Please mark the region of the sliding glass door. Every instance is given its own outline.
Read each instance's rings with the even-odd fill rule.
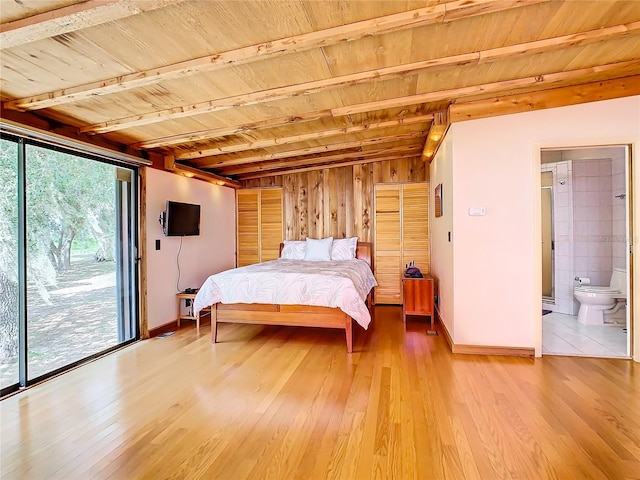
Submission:
[[[136,169],[107,162],[20,139],[6,138],[2,140],[2,179],[12,180],[16,187],[12,198],[2,198],[3,203],[13,204],[14,213],[0,220],[1,249],[3,253],[13,237],[14,257],[0,266],[0,294],[16,297],[14,312],[2,305],[2,387],[5,394],[12,388],[29,384],[137,338],[137,302],[135,269],[136,215]]]
[[[18,344],[19,318],[18,220],[18,143],[0,139],[0,180],[2,187],[0,191],[0,320],[0,390],[19,383],[18,362],[19,342]]]

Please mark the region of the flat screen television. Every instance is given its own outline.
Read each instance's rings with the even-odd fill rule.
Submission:
[[[164,215],[163,229],[166,236],[197,236],[200,232],[200,205],[191,204],[171,201],[166,201],[166,208]]]

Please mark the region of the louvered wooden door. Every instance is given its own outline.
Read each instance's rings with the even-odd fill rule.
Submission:
[[[400,269],[401,255],[401,196],[400,185],[394,184],[381,184],[375,186],[375,274],[378,285],[375,290],[375,303],[401,304],[402,295],[401,286],[401,273]]]
[[[260,190],[260,261],[262,262],[279,258],[279,246],[283,239],[283,198],[281,189]]]
[[[417,183],[415,184],[406,184],[402,185],[402,258],[401,269],[412,260],[425,276],[429,274],[430,270],[430,256],[428,219],[428,185],[423,183]]]
[[[379,184],[375,186],[375,233],[374,237],[375,259],[375,273],[378,285],[375,291],[375,302],[382,304],[402,304],[402,280],[404,265],[414,260],[417,267],[426,275],[430,270],[428,226],[428,197],[429,187],[427,183],[416,183],[414,184]]]
[[[237,190],[237,266],[239,267],[274,259],[279,257],[279,246],[283,238],[283,222],[282,189],[251,189],[251,190]]]

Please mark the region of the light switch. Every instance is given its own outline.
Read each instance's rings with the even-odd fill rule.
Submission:
[[[472,216],[484,216],[485,214],[485,208],[483,207],[470,207],[469,210],[469,215]]]

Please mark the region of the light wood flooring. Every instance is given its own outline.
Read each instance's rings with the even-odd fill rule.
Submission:
[[[136,344],[0,402],[2,479],[162,479],[166,478],[245,479],[334,478],[447,479],[611,479],[640,478],[640,366],[630,361],[561,357],[534,359],[451,355],[443,337],[426,336],[426,321],[411,318],[404,330],[399,307],[378,307],[373,327],[366,333],[358,328],[354,354],[347,355],[343,331],[222,324],[219,328],[219,344],[211,345],[208,325],[197,335],[192,326],[164,339],[156,338]]]

